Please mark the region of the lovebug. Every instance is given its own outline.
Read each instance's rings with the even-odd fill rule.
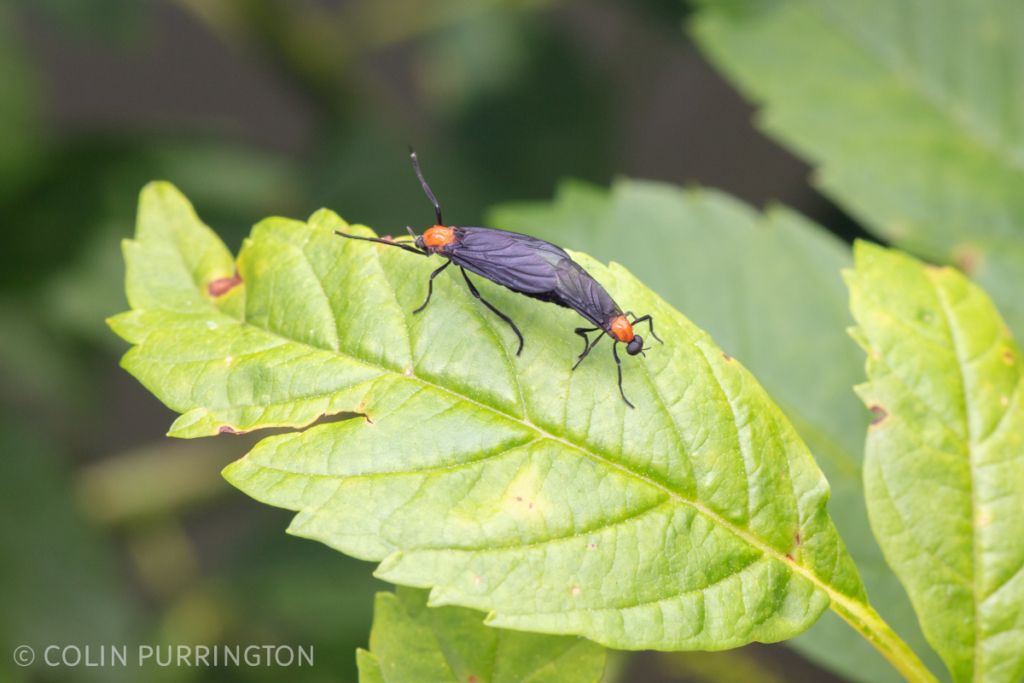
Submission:
[[[458,266],[471,294],[512,328],[518,339],[517,356],[521,353],[524,343],[523,335],[511,318],[482,297],[468,274],[467,270],[523,295],[574,310],[594,326],[575,328],[575,333],[584,339],[584,348],[573,366],[574,371],[606,334],[613,340],[612,353],[617,366],[619,390],[623,400],[631,409],[635,407],[626,397],[622,384],[622,368],[617,346],[625,343],[627,354],[644,354],[643,338],[634,332],[634,326],[647,322],[651,336],[662,342],[655,333],[651,315],[637,317],[631,312],[624,313],[603,287],[561,248],[549,242],[523,234],[493,228],[449,226],[444,225],[441,207],[423,175],[415,152],[410,150],[411,161],[422,188],[435,210],[436,223],[418,235],[407,225],[411,241],[365,237],[336,231],[339,236],[393,246],[423,256],[439,255],[446,261],[429,275],[427,298],[413,313],[419,313],[425,309],[432,296],[433,280],[453,263]],[[588,335],[598,331],[593,341]]]

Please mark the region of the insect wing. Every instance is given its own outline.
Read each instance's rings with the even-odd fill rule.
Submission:
[[[519,292],[535,295],[554,291],[558,285],[560,269],[563,263],[573,264],[571,260],[562,249],[545,241],[516,233],[487,228],[463,227],[456,229],[456,247],[447,255],[456,263],[490,280]]]
[[[596,325],[603,328],[607,321],[621,313],[620,309],[608,293],[589,273],[576,263],[570,260],[557,269],[557,284],[553,293],[556,300],[563,305],[573,309]]]

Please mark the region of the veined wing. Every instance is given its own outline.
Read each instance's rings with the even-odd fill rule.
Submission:
[[[531,295],[541,295],[555,291],[559,283],[559,272],[563,264],[574,264],[564,250],[548,242],[522,234],[482,227],[456,227],[456,247],[447,254],[453,261],[473,272],[516,291]]]
[[[453,261],[469,270],[518,292],[574,310],[597,326],[604,327],[608,320],[622,312],[606,290],[561,248],[546,241],[517,233],[482,227],[456,228],[458,248],[448,254]]]
[[[552,300],[576,311],[596,325],[603,328],[611,318],[621,314],[619,307],[599,282],[575,262],[570,260],[558,269],[557,277],[558,283],[553,293]]]

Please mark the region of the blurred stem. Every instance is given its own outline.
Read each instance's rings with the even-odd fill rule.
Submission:
[[[915,683],[938,683],[937,679],[920,660],[910,647],[902,640],[871,606],[837,594],[832,594],[831,608],[883,655],[906,680]]]
[[[82,511],[98,522],[111,525],[129,523],[176,514],[187,508],[215,498],[231,490],[220,475],[220,471],[248,442],[235,439],[215,439],[192,443],[163,442],[106,458],[80,469],[76,482],[76,493]],[[158,480],[162,486],[154,488],[148,484]]]

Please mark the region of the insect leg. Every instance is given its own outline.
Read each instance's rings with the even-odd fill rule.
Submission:
[[[613,346],[613,356],[617,366],[618,378],[618,386],[620,390],[620,394],[625,402],[632,410],[636,407],[627,399],[622,386],[622,370],[621,361],[617,351],[618,341]]]
[[[653,328],[653,320],[650,314],[634,319],[631,324],[635,326],[636,325],[643,322],[647,322],[649,327],[650,333],[655,339],[661,343],[664,343],[656,334]]]
[[[583,353],[586,353],[590,343],[590,340],[588,336],[588,333],[599,330],[601,328],[596,327],[592,328],[575,328],[574,333],[580,336],[584,339],[584,349]]]
[[[423,310],[428,304],[431,298],[433,282],[434,278],[446,269],[452,262],[449,260],[431,273],[428,282],[428,293],[425,300],[418,308],[413,311],[413,314],[417,314]]]
[[[588,344],[578,358],[572,368],[573,372],[587,356],[596,345],[605,336],[603,332],[592,342],[585,336],[585,332],[598,330],[601,328],[594,328],[590,330],[586,330],[585,328],[577,328],[576,333],[587,339]]]
[[[499,317],[509,325],[517,336],[519,341],[518,349],[516,355],[520,355],[524,345],[524,339],[519,329],[511,319],[482,297],[468,276],[464,268],[460,267],[460,270],[470,290],[471,294]]]

